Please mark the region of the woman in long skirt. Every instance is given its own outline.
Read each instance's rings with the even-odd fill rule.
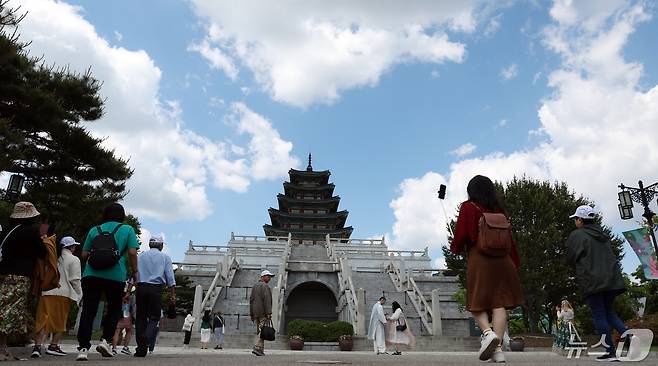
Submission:
[[[476,175],[467,185],[468,200],[461,204],[454,237],[450,248],[451,252],[458,254],[466,253],[467,270],[466,274],[467,284],[467,301],[466,308],[472,313],[473,317],[483,332],[483,336],[478,356],[481,361],[506,362],[501,346],[507,324],[507,311],[525,303],[517,271],[520,264],[519,257],[515,243],[511,240],[509,250],[506,254],[498,256],[488,253],[477,246],[479,235],[480,221],[485,214],[502,214],[506,216],[501,201],[497,196],[493,182],[487,177]],[[493,321],[488,320],[491,312]]]
[[[393,355],[401,355],[400,346],[411,348],[415,347],[415,338],[412,334],[408,323],[400,305],[395,300],[392,304],[392,308],[393,314],[387,318],[386,341],[387,348],[388,347],[394,346],[395,348]]]
[[[569,302],[566,299],[561,302],[561,305],[556,307],[556,313],[558,324],[555,340],[553,346],[554,351],[561,354],[566,354],[565,349],[570,343],[575,341],[579,342],[581,340],[574,324],[575,313],[573,308]]]
[[[200,344],[201,342],[201,349],[207,349],[208,344],[210,340],[211,334],[211,323],[212,319],[210,315],[210,310],[206,310],[202,318],[202,321],[200,329],[201,337]]]

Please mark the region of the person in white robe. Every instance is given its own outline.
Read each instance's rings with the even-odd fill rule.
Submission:
[[[390,347],[395,347],[395,351],[392,355],[400,355],[402,354],[400,350],[402,346],[412,348],[415,346],[415,338],[412,333],[406,318],[399,303],[395,301],[391,304],[392,308],[393,314],[388,317],[388,323],[386,329],[386,345]]]
[[[368,339],[373,340],[375,354],[386,354],[386,339],[385,326],[387,322],[382,305],[386,302],[385,297],[381,297],[374,305],[372,309],[368,333]]]

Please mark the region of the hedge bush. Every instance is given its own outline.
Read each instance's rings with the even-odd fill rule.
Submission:
[[[302,337],[305,341],[318,342],[333,342],[337,341],[338,337],[342,335],[353,335],[353,328],[352,324],[342,321],[337,321],[330,323],[325,323],[318,321],[312,321],[298,319],[290,321],[287,326],[287,332],[289,336],[297,335]]]

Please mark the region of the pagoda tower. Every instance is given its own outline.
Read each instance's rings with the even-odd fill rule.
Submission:
[[[289,182],[284,182],[284,194],[277,194],[278,209],[270,207],[268,211],[271,219],[271,225],[267,224],[263,226],[266,236],[287,236],[291,232],[293,240],[300,244],[314,244],[318,242],[324,242],[327,234],[334,238],[349,238],[353,230],[353,227],[344,227],[349,213],[347,210],[338,211],[340,196],[333,196],[335,185],[329,182],[330,170],[314,171],[311,164],[312,157],[309,153],[308,165],[305,171],[289,169]]]

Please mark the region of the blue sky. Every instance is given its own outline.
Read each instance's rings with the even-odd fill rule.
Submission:
[[[495,5],[467,1],[454,3],[416,2],[408,4],[339,1],[330,8],[321,3],[283,2],[276,5],[247,1],[235,3],[208,1],[24,1],[19,1],[30,13],[22,26],[24,39],[33,39],[32,52],[45,55],[46,60],[83,70],[90,65],[95,76],[104,81],[107,116],[90,128],[136,167],[126,205],[151,233],[164,233],[174,260],[181,260],[188,242],[225,245],[230,233],[262,235],[262,225],[268,222],[267,207],[274,206],[289,167],[304,168],[307,154],[312,151],[314,169],[329,169],[356,238],[387,236],[393,248],[422,249],[427,245],[438,266],[441,245],[445,244],[444,219],[434,193],[441,182],[449,185],[448,209],[452,210],[465,196],[465,183],[478,172],[502,181],[522,175],[564,182],[595,201],[606,222],[619,232],[637,225],[619,220],[616,210],[616,184],[656,180],[658,104],[657,26],[655,5],[643,2],[605,1],[577,2],[518,1]],[[628,246],[624,267],[631,271],[638,263]],[[653,127],[640,137],[625,134],[649,126]]]

